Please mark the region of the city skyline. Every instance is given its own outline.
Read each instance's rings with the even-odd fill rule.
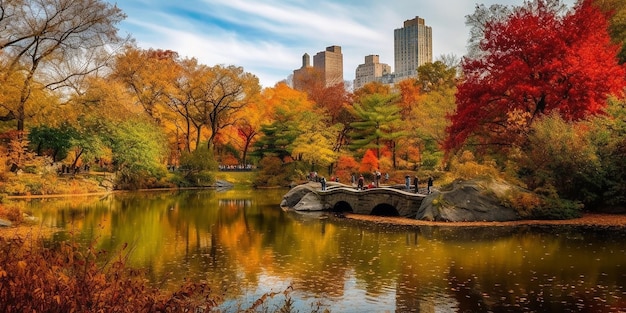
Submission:
[[[336,45],[342,47],[345,80],[354,81],[355,70],[367,55],[379,55],[381,63],[394,64],[394,29],[401,27],[404,21],[420,15],[433,30],[433,60],[444,54],[453,54],[459,57],[465,55],[469,29],[465,25],[465,16],[473,13],[477,3],[489,6],[496,3],[510,5],[522,5],[522,0],[492,0],[476,2],[449,0],[419,3],[411,0],[395,0],[387,3],[371,0],[355,1],[321,0],[314,5],[301,1],[284,2],[275,0],[248,1],[244,0],[203,0],[170,2],[165,0],[127,0],[116,3],[128,16],[119,26],[121,35],[130,34],[142,49],[168,49],[176,51],[183,57],[195,57],[202,63],[209,65],[220,64],[242,66],[246,71],[258,76],[262,87],[271,87],[279,81],[285,79],[301,66],[303,52],[318,52],[325,47]],[[575,0],[565,0],[564,3],[571,7]]]

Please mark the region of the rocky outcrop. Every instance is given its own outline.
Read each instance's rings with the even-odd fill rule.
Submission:
[[[519,220],[520,216],[516,210],[512,208],[504,206],[502,199],[506,193],[517,187],[506,183],[487,179],[481,180],[457,181],[453,183],[451,188],[429,195],[422,203],[418,211],[416,218],[421,220],[458,222],[463,221],[506,221]]]
[[[288,193],[284,195],[280,205],[284,209],[295,209],[298,204],[307,194],[314,193],[315,189],[319,189],[320,184],[318,183],[310,182],[310,183],[299,185],[291,189]],[[304,208],[305,206],[304,204],[300,207]],[[319,203],[319,198],[316,199]],[[310,197],[308,201],[312,200]]]
[[[321,200],[318,194],[313,192],[309,192],[292,208],[296,211],[322,211],[326,209],[322,206]]]

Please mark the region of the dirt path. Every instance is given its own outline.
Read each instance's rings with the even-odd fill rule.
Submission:
[[[346,217],[351,219],[383,224],[414,226],[501,226],[539,225],[569,225],[592,226],[599,226],[622,227],[626,228],[626,215],[598,214],[585,214],[581,218],[566,220],[527,220],[503,222],[432,222],[400,217],[387,217],[353,214],[346,214]]]

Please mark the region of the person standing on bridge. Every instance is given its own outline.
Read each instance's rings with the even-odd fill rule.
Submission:
[[[431,194],[433,185],[433,177],[431,176],[429,176],[427,183],[427,193],[430,194]]]
[[[364,179],[363,175],[360,175],[358,179],[357,188],[359,190],[363,190],[364,184]]]
[[[322,191],[325,191],[326,189],[326,181],[325,177],[321,177],[321,179],[320,179]]]
[[[410,177],[411,176],[407,175],[405,177],[405,186],[408,192],[409,189],[410,191]]]
[[[417,175],[414,176],[414,180],[415,192],[418,193],[419,193],[419,179]]]

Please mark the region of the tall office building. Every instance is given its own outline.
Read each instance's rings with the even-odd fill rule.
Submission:
[[[391,74],[391,67],[387,64],[383,63],[379,63],[379,55],[369,55],[365,57],[365,63],[358,65],[355,74],[354,87],[354,91],[362,87],[366,84],[370,82],[377,81],[381,82],[383,76]]]
[[[394,29],[394,59],[395,81],[399,81],[411,77],[417,77],[417,68],[426,63],[432,62],[432,30],[430,26],[426,26],[425,20],[418,17],[404,22],[404,28]]]
[[[303,85],[312,68],[310,64],[310,57],[306,52],[302,57],[302,67],[293,71],[293,88],[297,90],[301,90],[305,87]]]
[[[327,88],[343,82],[343,57],[340,46],[331,46],[327,47],[325,51],[318,52],[313,59],[313,67],[319,70],[323,75],[324,84]]]

